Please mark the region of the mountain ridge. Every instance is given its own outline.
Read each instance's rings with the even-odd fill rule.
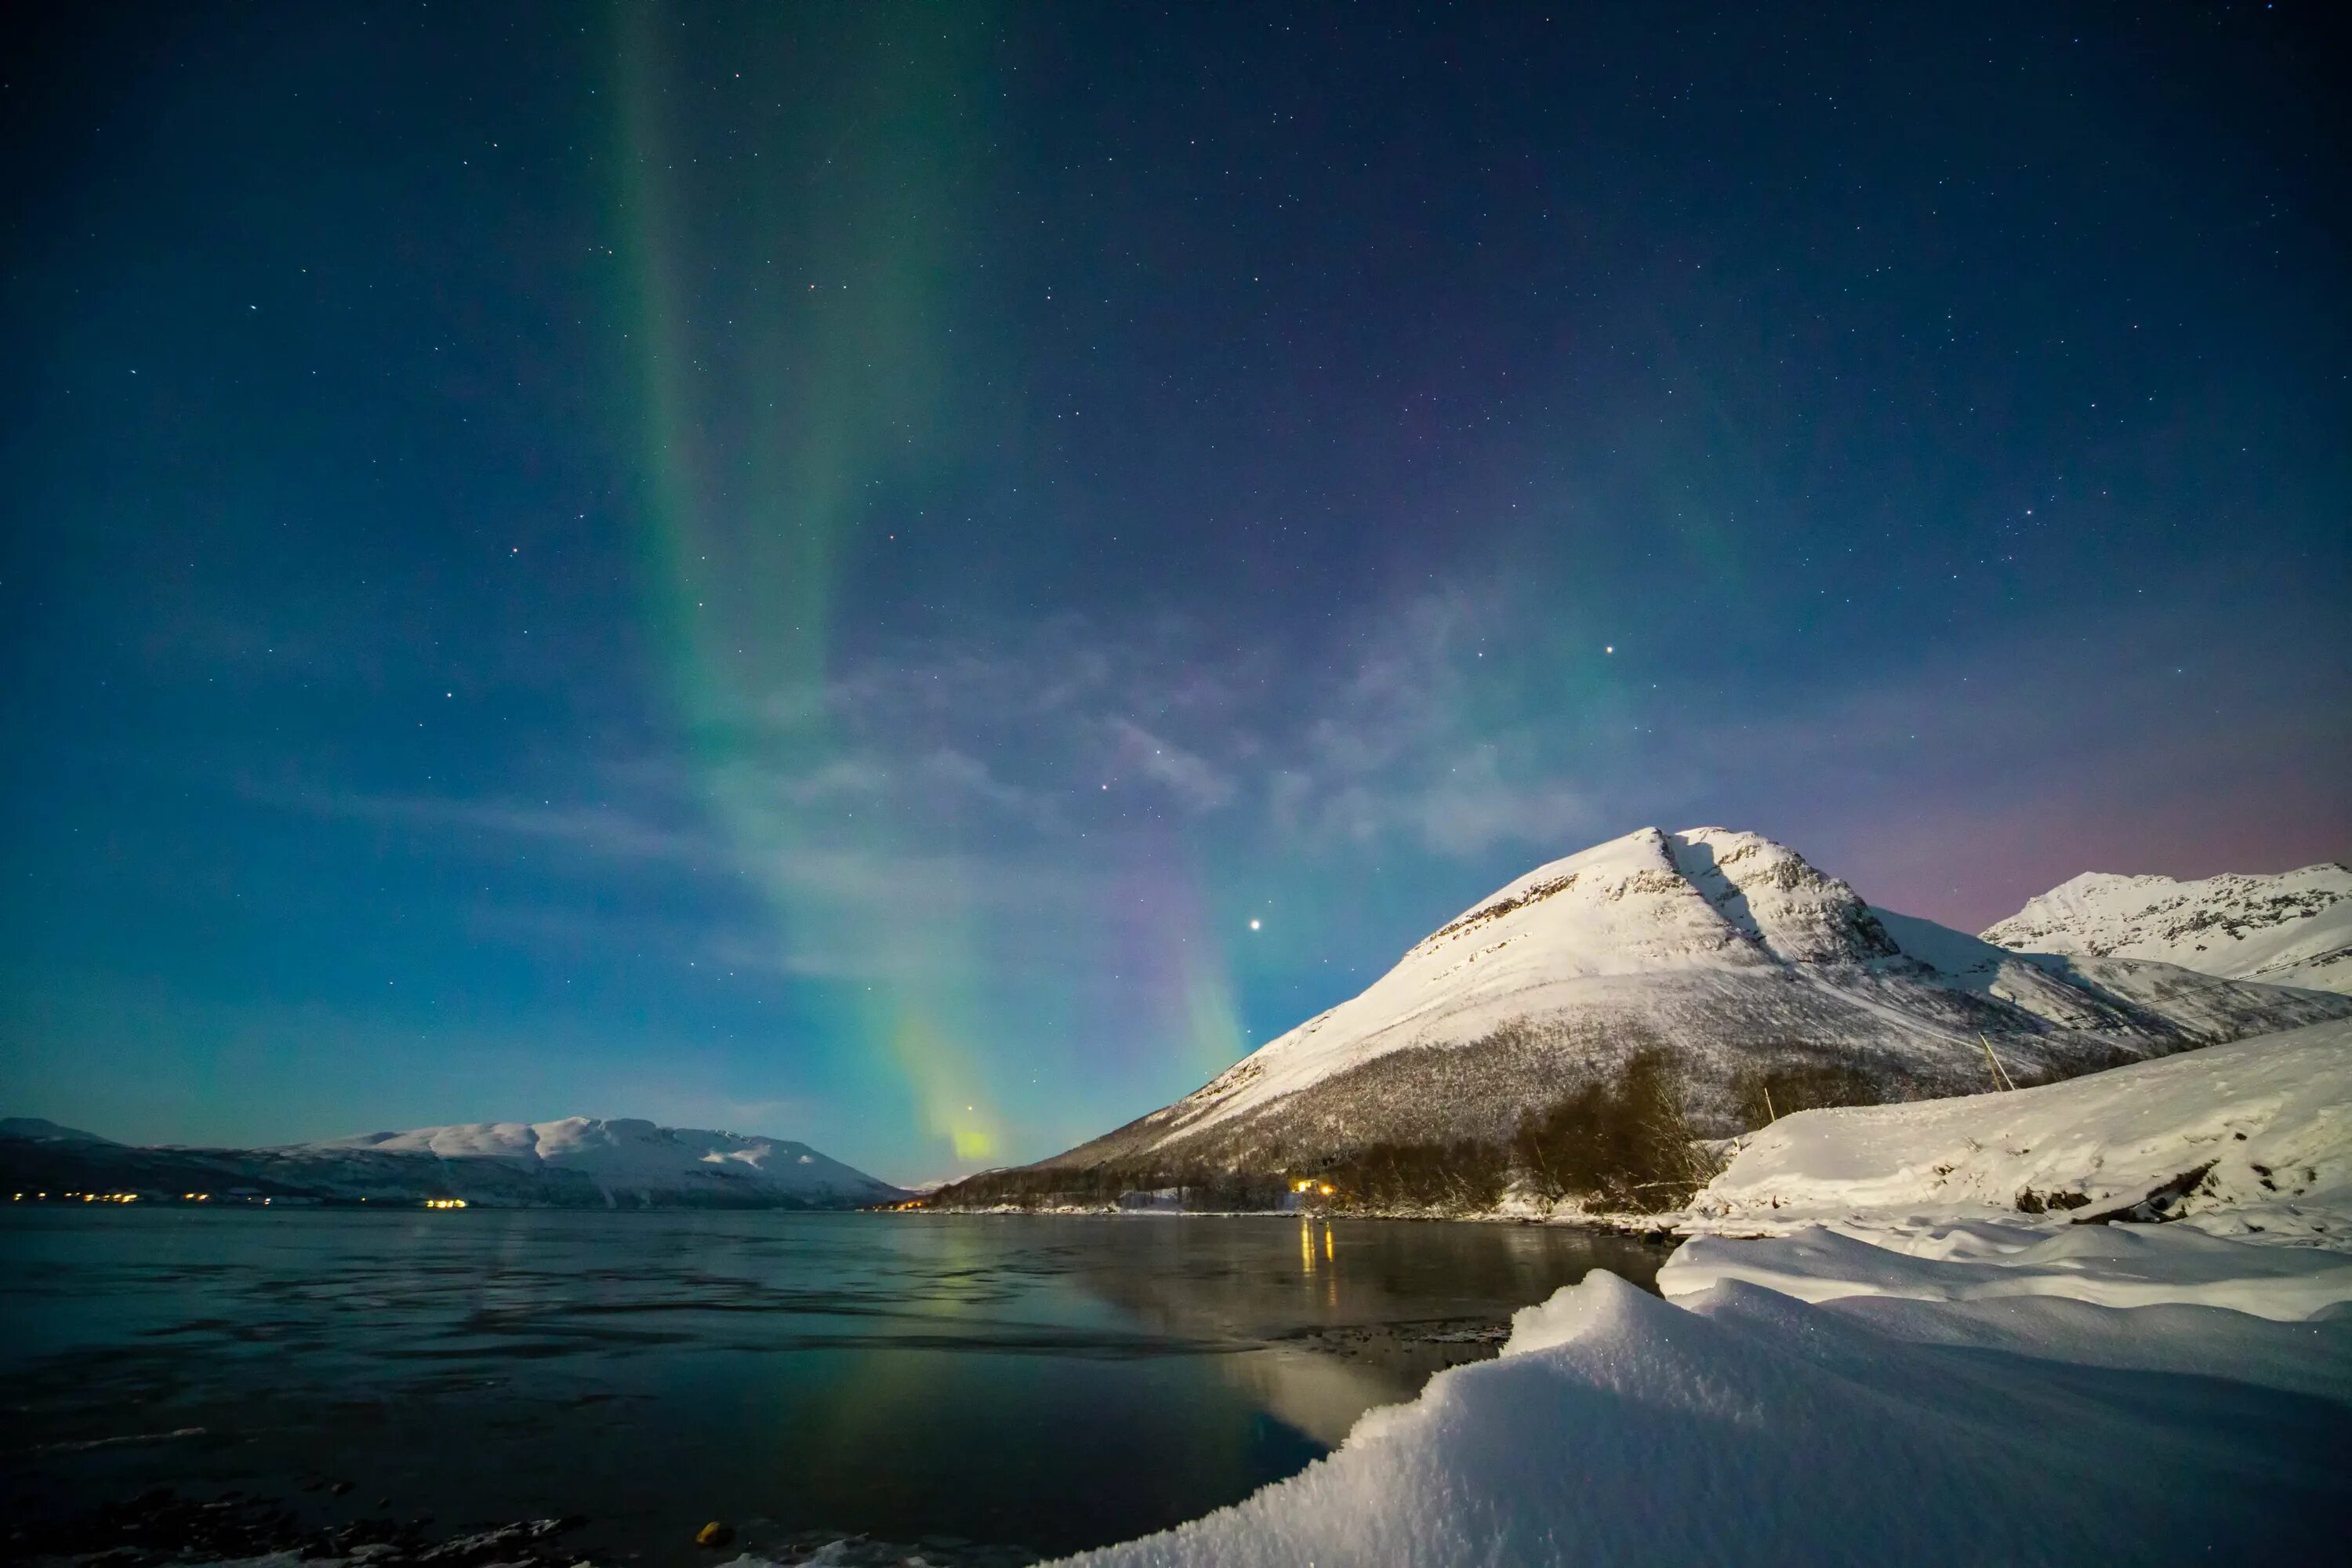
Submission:
[[[910,1194],[793,1140],[660,1126],[643,1119],[572,1117],[548,1121],[459,1123],[245,1150],[127,1145],[0,1133],[0,1179],[62,1189],[247,1192],[259,1196],[331,1201],[398,1201],[449,1197],[488,1205],[582,1207],[695,1206],[843,1208],[900,1201]]]
[[[2190,881],[2153,875],[2084,872],[2031,900],[2015,914],[1980,932],[1984,940],[2012,949],[2155,960],[2230,978],[2352,994],[2352,866],[2326,861],[2276,875],[2226,873]]]

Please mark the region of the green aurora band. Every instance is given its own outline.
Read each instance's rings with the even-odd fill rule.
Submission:
[[[986,140],[978,124],[989,17],[978,8],[843,7],[776,16],[741,13],[738,75],[721,81],[691,80],[676,64],[664,34],[677,23],[650,6],[624,5],[612,15],[622,105],[619,201],[630,266],[635,375],[654,623],[705,803],[780,922],[780,964],[816,931],[828,949],[873,954],[887,984],[818,975],[819,1015],[835,1037],[880,1047],[906,1079],[924,1124],[965,1163],[988,1158],[1002,1142],[971,1048],[979,1021],[962,978],[975,973],[969,900],[932,896],[919,917],[894,918],[840,889],[842,868],[903,860],[886,813],[811,809],[838,743],[825,705],[838,595],[876,485],[919,479],[950,405],[952,289],[971,263],[967,234]],[[868,62],[827,76],[826,62]]]

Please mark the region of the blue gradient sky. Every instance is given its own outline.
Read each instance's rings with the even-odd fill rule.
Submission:
[[[0,557],[0,1107],[137,1140],[268,1142],[438,1121],[605,1113],[791,1135],[900,1180],[1040,1156],[1160,1104],[1376,973],[1415,937],[1526,867],[1643,825],[1728,824],[1786,840],[1881,903],[1975,929],[2076,871],[2275,870],[2352,851],[2352,549],[2342,44],[2332,7],[1825,9],[1801,21],[1731,9],[1276,8],[303,6],[59,12],[6,50],[5,530]]]

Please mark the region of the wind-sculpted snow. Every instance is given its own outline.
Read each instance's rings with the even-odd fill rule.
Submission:
[[[1986,941],[2025,951],[2160,961],[2226,977],[2352,993],[2352,867],[2326,863],[2271,876],[2224,875],[2186,883],[2163,877],[2086,873],[2030,900],[2021,910],[1983,932]]]
[[[2045,1563],[2332,1560],[2351,1489],[2336,1458],[2352,1440],[2352,1318],[2290,1322],[2208,1307],[2106,1308],[2070,1298],[2067,1270],[2043,1259],[2022,1265],[2043,1287],[1988,1302],[1855,1295],[1821,1306],[1735,1279],[1664,1301],[1602,1272],[1521,1313],[1502,1359],[1439,1374],[1412,1404],[1370,1412],[1328,1459],[1233,1507],[1173,1531],[1068,1560],[1099,1568],[1293,1568],[1335,1565],[1809,1563]]]
[[[1660,1289],[1672,1300],[1693,1297],[1728,1281],[1741,1281],[1812,1302],[1873,1296],[1931,1301],[1987,1301],[2009,1298],[2058,1296],[2106,1307],[2189,1305],[2225,1308],[2284,1321],[2300,1321],[2352,1299],[2352,1257],[2319,1247],[2246,1245],[2179,1226],[2139,1224],[2070,1225],[2058,1229],[1982,1221],[1930,1223],[1880,1228],[1810,1226],[1779,1238],[1740,1239],[1700,1236],[1683,1245],[1660,1272]]]
[[[2139,1210],[2223,1235],[2272,1235],[2352,1248],[2352,1024],[2339,1021],[2220,1046],[2041,1088],[1919,1103],[1812,1110],[1786,1117],[1742,1139],[1727,1167],[1695,1197],[1690,1213],[1698,1224],[1722,1230],[1782,1228],[1817,1222],[1892,1223],[1914,1215],[1972,1217],[2039,1214],[2061,1222]]]
[[[1751,1087],[1778,1074],[1831,1074],[1866,1100],[1909,1100],[2067,1077],[2189,1047],[2346,1016],[2352,1003],[2126,959],[2023,954],[1927,921],[1872,909],[1849,886],[1762,837],[1707,827],[1673,834],[1651,827],[1534,869],[1442,925],[1361,994],[1277,1037],[1186,1099],[1042,1164],[1041,1170],[1201,1167],[1258,1171],[1334,1158],[1375,1142],[1507,1139],[1520,1117],[1582,1084],[1610,1078],[1640,1051],[1664,1053],[1685,1084],[1693,1131],[1719,1138],[1752,1126]]]

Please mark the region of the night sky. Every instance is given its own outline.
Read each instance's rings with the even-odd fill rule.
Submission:
[[[324,5],[25,6],[0,44],[6,361],[0,450],[0,1107],[137,1141],[271,1142],[452,1121],[618,1115],[792,1136],[906,1181],[1040,1156],[1153,1108],[1373,977],[1416,937],[1528,867],[1645,825],[1748,827],[1787,842],[1879,903],[1974,930],[2078,871],[2275,870],[2352,854],[2352,373],[2344,39],[2334,5],[1601,7]]]

